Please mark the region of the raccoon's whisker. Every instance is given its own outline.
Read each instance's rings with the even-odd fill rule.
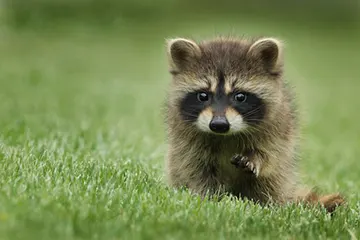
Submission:
[[[275,126],[277,125],[271,123],[267,121],[261,120],[258,121],[260,122],[256,125],[251,127],[251,129],[255,131],[262,132],[266,133],[270,135],[274,135],[274,132],[278,132],[279,130],[279,126]]]
[[[259,106],[244,114],[243,113],[243,117],[245,117],[246,119],[246,117],[251,115],[259,111],[264,105],[265,104],[263,104],[259,105]]]
[[[184,114],[184,116],[194,118],[196,118],[194,119],[198,118],[198,115],[194,114]],[[185,118],[185,120],[186,120],[186,119]]]
[[[186,115],[186,117],[188,117],[195,118],[195,119],[199,116],[195,115]],[[187,120],[186,118],[185,120]]]

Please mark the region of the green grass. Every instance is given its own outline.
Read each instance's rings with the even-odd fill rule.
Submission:
[[[351,30],[333,32],[309,27],[274,24],[254,21],[250,24],[240,20],[214,20],[215,25],[206,25],[195,22],[184,22],[180,24],[166,23],[121,26],[115,31],[78,26],[67,29],[36,31],[27,30],[15,31],[3,28],[0,44],[0,239],[225,239],[262,238],[307,239],[311,238],[332,239],[355,239],[360,237],[360,174],[360,148],[359,107],[360,77],[358,53],[359,34]],[[205,37],[221,32],[226,33],[268,34],[283,37],[287,43],[287,76],[295,86],[302,114],[303,134],[300,168],[304,183],[317,186],[325,192],[343,191],[349,202],[348,206],[340,208],[332,219],[321,209],[306,209],[301,206],[263,207],[247,202],[225,199],[221,202],[203,201],[185,191],[168,188],[164,180],[163,160],[166,147],[161,107],[170,77],[167,70],[164,48],[164,37],[186,35]]]

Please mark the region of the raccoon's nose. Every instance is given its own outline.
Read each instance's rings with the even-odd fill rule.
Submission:
[[[228,132],[230,128],[230,124],[229,123],[225,117],[221,117],[217,116],[213,118],[210,123],[209,126],[212,131],[218,133],[224,133]]]

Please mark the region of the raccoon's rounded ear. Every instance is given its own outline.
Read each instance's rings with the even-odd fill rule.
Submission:
[[[278,40],[274,38],[262,38],[253,43],[250,47],[247,53],[249,58],[256,62],[260,63],[262,67],[271,74],[280,74],[282,70],[283,62],[283,44]]]
[[[168,56],[170,63],[170,67],[171,65],[173,71],[180,71],[184,69],[201,56],[201,51],[198,45],[194,42],[190,40],[182,38],[175,38],[177,39],[173,39],[167,40]]]

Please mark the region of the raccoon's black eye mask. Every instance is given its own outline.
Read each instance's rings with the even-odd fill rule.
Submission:
[[[214,113],[219,112],[225,112],[227,108],[231,108],[236,110],[243,118],[246,122],[254,124],[260,122],[263,118],[265,114],[266,109],[262,99],[255,94],[248,92],[235,91],[229,94],[221,93],[213,93],[205,90],[196,91],[187,93],[180,103],[180,110],[182,118],[186,121],[195,122],[202,111],[208,108],[210,108]]]

